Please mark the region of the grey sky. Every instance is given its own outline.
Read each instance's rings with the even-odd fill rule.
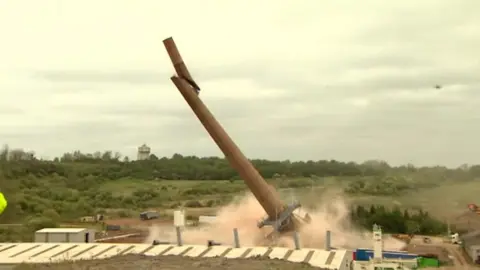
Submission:
[[[480,163],[477,144],[480,132],[480,2],[476,0],[451,1],[443,0],[366,1],[270,0],[228,1],[224,0],[132,1],[59,1],[49,0],[37,1],[0,1],[0,94],[0,143],[36,151],[40,156],[53,157],[75,149],[84,151],[115,150],[133,157],[137,146],[145,142],[160,156],[173,154],[220,155],[218,150],[169,79],[174,72],[162,44],[164,38],[173,36],[190,70],[202,88],[201,97],[214,113],[248,157],[255,158],[304,160],[309,159],[336,159],[344,161],[382,159],[394,164],[402,163],[459,165],[465,163]]]

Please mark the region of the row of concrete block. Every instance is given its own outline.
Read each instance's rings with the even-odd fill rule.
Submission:
[[[176,244],[179,246],[183,246],[182,227],[178,226],[176,228],[175,226],[176,232],[176,237],[177,239]],[[235,248],[239,248],[241,247],[239,234],[237,228],[233,228],[233,234],[234,246]],[[297,250],[301,249],[301,243],[299,233],[295,231],[293,234],[293,240],[295,247],[296,251]],[[329,251],[331,248],[331,233],[328,229],[326,232],[325,239],[325,250]],[[207,247],[223,245],[221,244],[223,243],[216,242],[216,241],[212,239],[207,241]],[[173,243],[156,240],[154,240],[152,245],[167,244],[171,244]]]

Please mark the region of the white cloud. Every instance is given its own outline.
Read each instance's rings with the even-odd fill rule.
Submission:
[[[478,126],[480,111],[480,63],[477,56],[480,45],[480,2],[473,0],[458,2],[432,0],[387,2],[378,0],[361,1],[345,0],[330,2],[311,0],[260,1],[182,0],[170,2],[147,0],[136,2],[106,0],[64,1],[53,0],[35,1],[0,1],[0,31],[3,35],[0,50],[0,142],[32,149],[44,156],[54,156],[73,149],[89,151],[112,149],[134,156],[136,146],[147,142],[158,155],[170,155],[176,152],[201,155],[221,154],[168,78],[175,72],[161,43],[164,38],[173,36],[189,68],[202,88],[201,97],[249,157],[277,159],[319,159],[328,158],[359,161],[377,157],[395,163],[444,164],[479,163],[480,159],[473,150],[480,133]]]

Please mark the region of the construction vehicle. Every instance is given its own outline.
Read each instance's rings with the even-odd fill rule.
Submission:
[[[469,205],[467,206],[470,211],[478,214],[479,216],[480,214],[480,207],[473,203],[469,203],[471,204],[467,204]]]
[[[161,216],[160,215],[158,212],[154,211],[145,211],[140,214],[140,219],[143,220],[148,220],[157,219]]]
[[[458,233],[454,233],[453,235],[452,233],[450,237],[451,241],[452,244],[461,245],[462,243],[461,239]]]
[[[393,237],[399,240],[406,242],[408,244],[410,242],[414,235],[412,234],[392,234],[392,238]]]
[[[432,242],[431,238],[427,237],[423,237],[423,243],[427,244],[431,244]]]
[[[80,222],[85,223],[94,223],[103,222],[105,218],[104,215],[100,214],[98,214],[94,216],[85,216],[80,218]]]

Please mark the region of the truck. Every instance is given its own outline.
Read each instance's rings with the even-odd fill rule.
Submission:
[[[480,215],[480,207],[473,203],[468,204],[467,206],[470,211]]]
[[[105,218],[103,214],[98,214],[94,216],[85,216],[80,218],[80,222],[85,223],[95,223],[102,222],[106,219]]]
[[[158,212],[154,211],[147,211],[140,213],[140,219],[143,220],[149,220],[156,219],[160,217],[160,214]]]

